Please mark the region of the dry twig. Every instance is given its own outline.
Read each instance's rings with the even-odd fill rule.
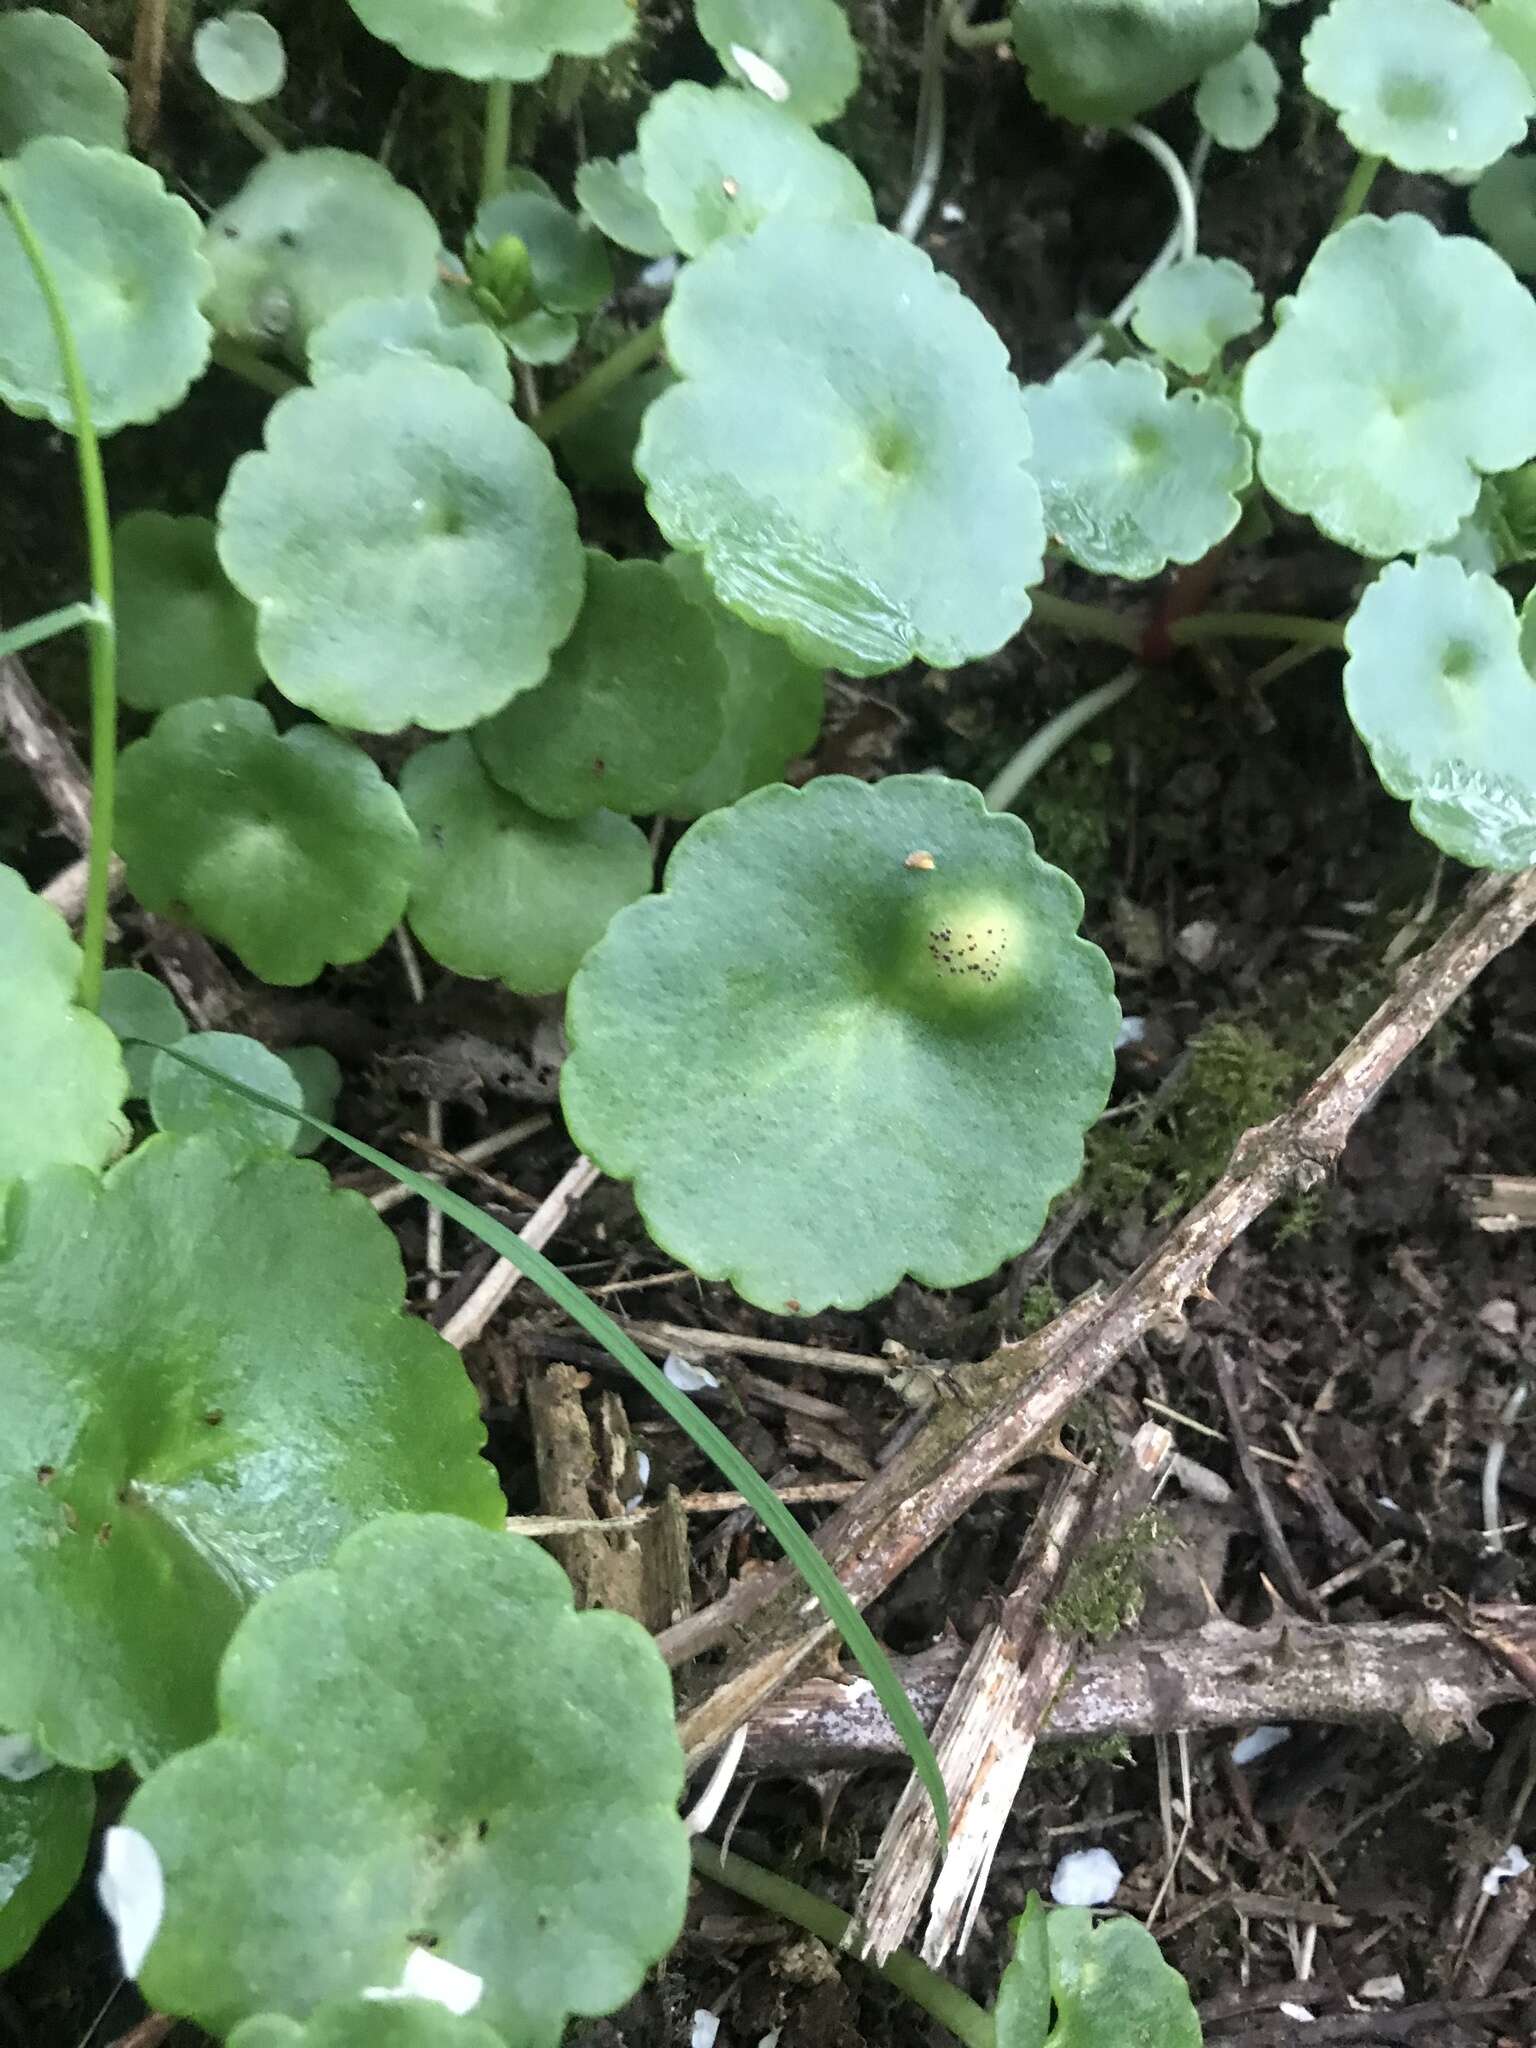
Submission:
[[[1536,916],[1536,871],[1479,878],[1440,938],[1401,970],[1394,991],[1292,1109],[1241,1140],[1226,1174],[1145,1262],[1105,1300],[1078,1303],[1036,1335],[954,1375],[961,1398],[942,1402],[910,1445],[821,1530],[819,1542],[856,1604],[866,1605],[953,1525],[994,1477],[1052,1438],[1069,1411],[1152,1326],[1171,1320],[1204,1286],[1215,1261],[1285,1190],[1316,1185],[1338,1157],[1353,1126],[1412,1051],[1488,963],[1520,937]],[[831,1634],[830,1624],[783,1567],[752,1581],[752,1600],[733,1609],[743,1638],[711,1689],[683,1717],[682,1732],[691,1760],[709,1753],[793,1675]]]

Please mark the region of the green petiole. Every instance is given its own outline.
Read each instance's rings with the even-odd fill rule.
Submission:
[[[91,599],[83,624],[87,634],[91,707],[92,820],[81,940],[82,962],[77,1001],[92,1013],[99,1008],[104,961],[115,804],[117,712],[113,552],[105,481],[87,386],[72,331],[51,268],[24,207],[0,180],[0,197],[42,295],[52,327],[71,407],[87,545]]]

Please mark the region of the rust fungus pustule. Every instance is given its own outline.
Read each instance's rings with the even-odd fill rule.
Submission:
[[[961,893],[950,887],[917,889],[902,918],[895,963],[903,997],[919,1009],[982,1011],[1005,1002],[1017,991],[1025,966],[1025,926],[1017,910],[1003,898],[991,893]]]

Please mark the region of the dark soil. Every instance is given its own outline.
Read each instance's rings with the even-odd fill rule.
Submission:
[[[893,1341],[936,1363],[975,1358],[1096,1280],[1119,1278],[1219,1169],[1240,1130],[1277,1109],[1334,1053],[1386,984],[1388,949],[1411,917],[1433,921],[1461,889],[1380,790],[1352,739],[1328,657],[1256,694],[1241,656],[1175,663],[1059,757],[1023,806],[1045,852],[1075,873],[1142,1039],[1123,1058],[1115,1111],[1093,1139],[1082,1214],[1046,1272],[938,1297],[909,1286],[862,1314],[775,1322],[716,1287],[666,1280],[622,1187],[600,1186],[555,1246],[584,1284],[634,1283],[617,1301],[648,1317],[878,1354]],[[1185,1333],[1122,1360],[1104,1399],[1178,1410],[1180,1448],[1236,1481],[1211,1362],[1219,1349],[1238,1365],[1250,1441],[1286,1461],[1313,1454],[1340,1511],[1371,1547],[1403,1545],[1330,1603],[1334,1620],[1416,1614],[1438,1593],[1536,1599],[1529,1520],[1536,1487],[1517,1434],[1503,1481],[1509,1548],[1484,1558],[1480,1482],[1485,1444],[1536,1338],[1536,1241],[1477,1233],[1454,1198],[1455,1176],[1526,1170],[1536,1153],[1536,1112],[1526,1078],[1536,1034],[1536,984],[1522,952],[1497,963],[1359,1128],[1331,1185],[1275,1215],[1223,1261]],[[1471,1883],[1519,1832],[1513,1808],[1533,1766],[1533,1714],[1492,1715],[1485,1742],[1421,1751],[1405,1734],[1299,1730],[1263,1764],[1238,1772],[1226,1736],[1189,1741],[1195,1826],[1160,1928],[1218,2040],[1344,2038],[1275,2018],[1284,1999],[1339,2016],[1366,1981],[1400,1975],[1408,2005],[1441,1996]],[[1011,63],[966,55],[950,62],[950,137],[929,246],[994,320],[1025,377],[1048,375],[1137,273],[1168,227],[1166,187],[1130,144],[1068,131],[1033,110]],[[392,951],[297,996],[258,1000],[272,1042],[321,1041],[344,1061],[343,1123],[390,1148],[423,1129],[426,1091],[447,1097],[446,1144],[456,1148],[527,1109],[505,1085],[544,1019],[536,1008],[442,975],[416,1011]],[[687,2048],[696,2008],[722,2014],[721,2048],[848,2048],[942,2036],[857,1969],[713,1891],[652,1986],[616,2019],[576,2032],[586,2048]],[[817,768],[875,774],[937,766],[982,782],[1053,712],[1116,671],[1118,656],[1027,630],[1002,656],[964,671],[837,687]],[[371,148],[397,122],[396,170],[421,184],[449,225],[463,218],[475,140],[473,97],[450,80],[414,81],[337,8],[269,7],[290,36],[295,76],[282,105],[296,139]],[[1067,1847],[1103,1842],[1128,1873],[1120,1904],[1145,1911],[1165,1874],[1164,1819],[1152,1743],[1118,1757],[1048,1751],[1027,1778],[961,1978],[988,1999],[1007,1949],[1006,1922]],[[1252,159],[1217,154],[1204,203],[1202,247],[1247,263],[1268,296],[1290,287],[1335,204],[1348,160],[1330,125],[1294,93],[1275,137]],[[0,1987],[0,2043],[23,2048],[112,2040],[135,2020],[101,1917],[81,1895]],[[884,1384],[805,1371],[776,1376],[835,1407],[814,1426],[742,1386],[726,1363],[716,1415],[766,1474],[811,1479],[858,1476],[906,1415]],[[847,1903],[874,1848],[900,1780],[876,1775],[755,1787],[735,1843]],[[13,513],[0,537],[0,617],[43,609],[78,588],[79,544],[68,450],[44,429],[0,416],[0,453]],[[215,371],[171,421],[108,444],[114,504],[211,511],[230,458],[258,438],[263,401]],[[1014,1494],[979,1508],[875,1610],[876,1628],[896,1650],[920,1649],[949,1627],[968,1639],[995,1607],[1034,1502]],[[1173,1498],[1151,1574],[1163,1624],[1267,1617],[1266,1560],[1240,1494],[1225,1512]],[[843,139],[875,178],[886,219],[905,196],[921,22],[917,0],[853,0],[871,57]],[[514,1513],[539,1507],[521,1387],[552,1358],[610,1374],[555,1315],[522,1296],[471,1359]],[[1359,566],[1287,522],[1234,562],[1218,603],[1339,614]],[[202,200],[223,195],[247,161],[178,64],[168,81],[162,164]],[[0,854],[41,882],[66,856],[29,788],[0,760]],[[553,1127],[498,1164],[520,1200],[478,1194],[516,1223],[569,1165],[570,1142]],[[678,1432],[626,1392],[655,1487],[708,1487],[713,1476]],[[1301,1575],[1317,1585],[1341,1564],[1327,1529],[1274,1463],[1267,1468]],[[766,1552],[748,1533],[694,1522],[698,1602]],[[1536,1993],[1487,2019],[1447,2019],[1420,2038],[1453,2048],[1536,2039]],[[649,77],[709,72],[671,0],[650,8]],[[1311,1944],[1295,1921],[1238,1915],[1235,1891],[1337,1908]],[[484,1269],[481,1249],[449,1231],[443,1315]],[[586,110],[590,147],[620,144],[633,109],[598,97]],[[66,709],[79,708],[74,654],[50,652],[33,670]],[[425,1299],[421,1221],[396,1211],[416,1300]],[[1498,1988],[1536,1985],[1536,1941],[1518,1946]],[[123,6],[74,10],[123,52]],[[551,130],[537,161],[559,178],[569,143]],[[1068,1439],[1091,1446],[1106,1410],[1096,1402]],[[1182,152],[1194,137],[1182,108],[1163,124]],[[1424,203],[1385,178],[1377,206]],[[135,958],[137,927],[125,912],[121,959]]]

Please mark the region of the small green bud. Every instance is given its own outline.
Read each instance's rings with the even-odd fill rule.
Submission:
[[[470,249],[467,265],[477,302],[503,321],[515,321],[535,308],[537,301],[533,286],[532,262],[526,243],[516,235],[504,234],[487,247]]]
[[[1511,560],[1528,560],[1536,558],[1536,462],[1528,464],[1492,479],[1507,532]]]

